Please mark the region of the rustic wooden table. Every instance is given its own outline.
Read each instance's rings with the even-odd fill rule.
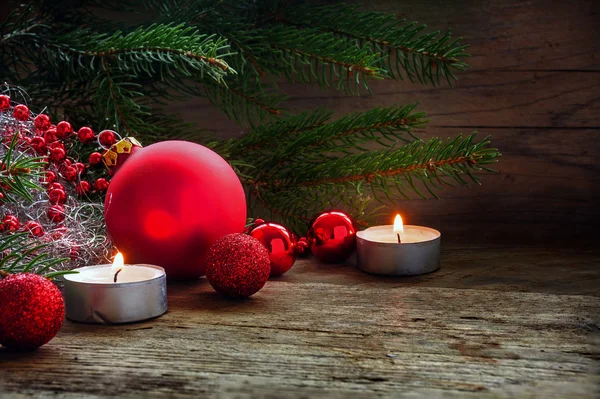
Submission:
[[[497,248],[445,245],[441,270],[425,276],[408,278],[384,278],[363,274],[354,268],[351,260],[345,265],[324,266],[309,260],[300,260],[288,274],[267,284],[263,290],[249,300],[231,300],[214,293],[205,279],[184,285],[169,285],[169,312],[158,319],[137,324],[114,326],[84,325],[66,321],[57,338],[33,353],[19,354],[0,351],[0,396],[57,395],[70,397],[93,396],[234,396],[300,397],[317,396],[348,397],[372,396],[581,397],[597,397],[600,385],[600,271],[599,251],[504,247]]]

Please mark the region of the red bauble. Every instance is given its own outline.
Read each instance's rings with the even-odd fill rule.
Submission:
[[[13,274],[0,281],[0,333],[0,344],[14,350],[32,350],[45,344],[55,336],[62,326],[64,315],[64,303],[63,298],[58,288],[46,278],[35,274],[27,273],[23,274]]]
[[[99,133],[99,140],[100,144],[106,147],[110,147],[117,142],[117,138],[115,134],[115,133],[109,130],[105,130]]]
[[[77,135],[80,142],[84,144],[85,144],[89,143],[93,141],[95,137],[93,132],[91,128],[87,127],[81,127],[79,130]]]
[[[47,188],[48,192],[54,189],[58,189],[62,190],[66,192],[65,187],[61,184],[63,183],[56,182],[51,182]]]
[[[5,215],[0,223],[1,230],[5,232],[10,231],[14,232],[15,231],[19,229],[20,225],[20,223],[17,217],[13,215]]]
[[[338,211],[331,211],[323,213],[316,217],[312,224],[307,236],[311,250],[314,256],[321,261],[327,263],[340,263],[346,260],[352,253],[356,245],[356,227],[352,219],[345,213]]]
[[[62,173],[63,177],[67,180],[69,181],[73,181],[73,182],[77,180],[78,172],[77,168],[74,166],[67,166]]]
[[[269,278],[270,270],[269,254],[263,245],[257,240],[247,235],[239,233],[226,235],[218,240],[211,246],[206,259],[206,278],[216,291],[228,296],[242,298],[248,297],[259,291]]]
[[[63,221],[65,218],[65,211],[63,206],[58,204],[57,205],[53,205],[49,207],[46,214],[49,219],[50,220],[55,223],[59,223]]]
[[[30,235],[34,237],[39,237],[43,236],[45,232],[44,231],[42,227],[38,222],[32,220],[28,220],[23,226],[25,230],[29,231]]]
[[[13,113],[13,115],[16,119],[20,121],[24,121],[28,120],[30,116],[30,112],[29,108],[25,105],[21,104],[14,106]]]
[[[77,162],[72,165],[77,169],[78,174],[81,175],[85,174],[86,170],[86,166],[82,163],[81,162]]]
[[[109,181],[104,178],[98,178],[94,183],[94,188],[96,191],[103,192],[107,190],[109,186]]]
[[[103,161],[108,170],[110,175],[114,175],[127,160],[131,156],[137,151],[143,147],[135,138],[127,137],[112,145],[103,155]]]
[[[52,184],[52,183],[56,182],[57,177],[55,172],[51,171],[45,171],[44,178],[43,176],[42,181],[48,184]]]
[[[101,154],[97,152],[94,152],[90,154],[88,161],[90,164],[91,165],[95,165],[93,166],[100,164],[102,161],[102,156]]]
[[[269,253],[271,269],[270,276],[278,276],[283,274],[291,268],[296,259],[296,237],[283,226],[275,223],[263,223],[255,226],[250,232],[250,236],[255,238],[263,244]]]
[[[301,237],[297,242],[296,247],[296,251],[299,257],[300,256],[307,256],[309,251],[310,247],[309,243],[306,237]]]
[[[139,150],[130,157],[111,181],[105,200],[105,218],[108,231],[116,246],[124,255],[128,263],[146,263],[159,265],[165,268],[168,278],[197,278],[205,273],[204,259],[209,248],[217,239],[227,234],[243,231],[246,219],[246,202],[243,188],[236,174],[226,161],[210,149],[194,143],[182,141],[164,141]]]
[[[76,191],[77,195],[82,196],[86,195],[87,194],[91,191],[91,185],[88,181],[82,180],[76,186]]]
[[[34,120],[34,125],[37,130],[41,132],[43,132],[49,129],[51,125],[51,121],[48,115],[42,114],[37,115]]]
[[[63,144],[62,143],[58,143],[54,142],[55,143],[52,143],[50,152],[50,156],[49,156],[52,161],[57,162],[57,163],[62,161],[65,160],[66,156],[66,151]],[[61,144],[55,146],[54,144]]]
[[[66,121],[60,121],[56,126],[56,133],[58,137],[59,138],[64,139],[70,136],[73,132],[73,131],[72,127],[70,123]]]
[[[67,196],[65,191],[61,189],[53,189],[48,191],[49,202],[52,204],[64,204],[66,201]]]
[[[51,128],[49,129],[43,133],[43,137],[47,145],[48,144],[53,143],[57,141],[59,139],[58,138],[56,134],[56,129],[53,129]]]
[[[35,150],[38,155],[45,155],[47,152],[47,147],[45,141],[43,137],[38,136],[33,138],[32,138],[30,142],[30,146]]]
[[[10,97],[6,95],[0,95],[0,111],[5,111],[9,109],[10,105]]]

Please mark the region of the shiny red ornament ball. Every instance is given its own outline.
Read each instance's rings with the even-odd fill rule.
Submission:
[[[0,111],[5,111],[9,109],[10,105],[10,97],[6,95],[0,95]]]
[[[56,126],[56,133],[58,138],[63,139],[64,139],[70,136],[73,132],[72,126],[69,122],[65,121],[60,121]]]
[[[91,153],[88,159],[88,162],[92,165],[94,166],[100,164],[102,161],[102,156],[101,154],[97,152],[92,152],[94,153]]]
[[[66,217],[64,207],[61,205],[57,204],[49,207],[46,213],[47,216],[49,220],[55,223],[59,223],[63,221],[64,221],[65,217]]]
[[[231,297],[242,298],[248,297],[259,291],[265,284],[270,274],[270,263],[268,251],[258,240],[245,234],[235,233],[226,235],[218,240],[211,246],[206,259],[206,278],[214,289],[218,292]]]
[[[91,128],[87,127],[81,127],[78,132],[77,135],[78,138],[81,143],[86,144],[91,142],[94,140],[95,136]]]
[[[13,215],[5,215],[0,223],[0,226],[4,232],[12,232],[17,231],[20,227],[20,223],[17,217]]]
[[[72,165],[77,169],[78,174],[81,175],[85,174],[86,170],[86,166],[82,163],[81,162],[77,162]]]
[[[47,145],[48,144],[53,143],[57,141],[58,139],[57,135],[56,134],[56,129],[51,128],[49,129],[43,133],[43,137]]]
[[[325,263],[340,263],[346,260],[351,255],[355,248],[356,244],[356,235],[357,229],[354,222],[350,216],[340,211],[328,211],[321,214],[315,218],[307,235],[312,254],[318,259]]]
[[[42,114],[40,114],[35,117],[34,121],[34,125],[37,130],[41,132],[44,132],[49,129],[51,125],[51,121],[48,115]]]
[[[45,155],[47,152],[47,148],[46,143],[43,137],[39,136],[32,138],[30,142],[30,146],[35,150],[38,155]]]
[[[268,250],[271,268],[270,276],[272,277],[281,275],[288,271],[293,265],[296,259],[296,237],[286,228],[280,224],[272,223],[262,223],[255,226],[250,232],[250,236],[258,240]]]
[[[62,161],[65,160],[66,156],[66,151],[63,144],[61,143],[55,143],[57,142],[51,144],[60,144],[62,145],[58,146],[51,147],[50,153],[49,157],[52,161],[57,163]]]
[[[99,133],[99,140],[100,144],[106,147],[110,148],[111,146],[117,142],[117,138],[113,131],[105,130]]]
[[[30,112],[29,108],[25,105],[21,104],[15,106],[13,110],[13,114],[14,118],[20,121],[24,121],[28,120],[30,116]]]
[[[56,182],[57,176],[55,172],[51,171],[45,171],[44,175],[42,179],[42,182],[49,184]]]
[[[77,180],[78,172],[77,168],[74,166],[68,166],[63,170],[62,174],[65,179],[69,181],[75,181]]]
[[[107,190],[109,186],[109,183],[107,179],[103,178],[98,178],[94,183],[94,188],[96,191],[103,192]]]
[[[168,279],[197,278],[205,273],[205,257],[210,246],[219,238],[229,233],[242,232],[246,221],[246,201],[243,188],[235,172],[227,162],[212,150],[194,143],[182,141],[164,141],[140,149],[127,160],[111,180],[105,200],[105,218],[108,231],[115,245],[124,255],[128,263],[144,263],[160,265],[165,268]]]
[[[88,181],[82,180],[76,186],[76,191],[77,195],[82,196],[86,195],[87,194],[91,191],[91,185]]]
[[[307,256],[310,248],[310,246],[306,237],[302,237],[297,241],[296,250],[298,256]]]
[[[35,237],[39,237],[43,236],[45,232],[44,231],[42,227],[38,222],[32,220],[28,220],[23,226],[23,228],[29,232],[31,236]]]
[[[52,184],[51,182],[47,188],[48,192],[54,189],[58,189],[62,190],[66,192],[65,188],[62,183],[57,182],[53,182]]]
[[[53,189],[49,191],[48,192],[49,202],[52,204],[64,204],[66,201],[67,196],[65,191],[61,189]]]
[[[64,301],[59,289],[49,280],[39,275],[28,273],[22,274],[12,274],[0,281],[0,337],[0,344],[12,350],[32,350],[49,342],[58,332],[62,325],[64,317]]]

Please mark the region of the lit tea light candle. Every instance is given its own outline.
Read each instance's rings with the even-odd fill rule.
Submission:
[[[64,290],[66,313],[67,318],[74,321],[89,323],[110,324],[126,323],[145,320],[162,315],[167,310],[166,287],[166,275],[164,269],[158,266],[141,264],[137,265],[125,265],[123,256],[118,252],[112,264],[95,265],[74,269],[79,273],[65,275]]]
[[[357,265],[360,270],[369,273],[382,275],[405,276],[423,274],[437,270],[439,266],[441,234],[437,230],[422,226],[404,225],[401,217],[398,213],[393,225],[375,226],[357,233]]]

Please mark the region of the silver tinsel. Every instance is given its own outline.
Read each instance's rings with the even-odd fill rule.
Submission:
[[[113,246],[106,232],[103,215],[103,205],[88,198],[81,198],[76,195],[74,183],[64,179],[55,164],[50,163],[47,169],[55,172],[57,177],[56,181],[62,183],[67,194],[67,200],[64,205],[66,219],[62,222],[57,224],[49,220],[46,213],[50,205],[47,194],[44,189],[32,191],[33,202],[16,197],[16,202],[8,202],[0,204],[0,219],[8,214],[16,215],[21,225],[20,231],[25,231],[22,226],[29,220],[38,222],[43,228],[45,232],[43,236],[31,239],[47,244],[43,251],[53,258],[69,258],[70,260],[56,266],[55,270],[68,270],[86,265],[105,263],[113,256]],[[10,109],[0,112],[0,160],[4,158],[14,132],[20,132],[23,138],[32,138],[36,136],[34,121],[35,115],[31,115],[28,121],[19,121],[14,118],[13,111],[17,101],[26,105],[28,99],[26,93],[16,88],[5,85],[0,87],[0,94],[10,95],[12,101]],[[22,138],[14,150],[12,159],[23,157],[33,158],[38,156],[35,152]],[[45,186],[40,176],[33,176],[32,181],[42,188]],[[80,161],[72,158],[67,146],[67,156],[75,161]]]

